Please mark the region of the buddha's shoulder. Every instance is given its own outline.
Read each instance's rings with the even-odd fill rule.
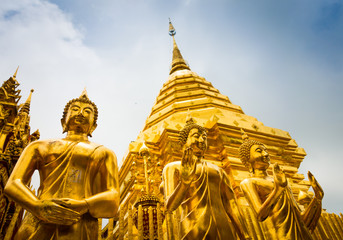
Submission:
[[[181,161],[173,161],[175,162],[171,162],[165,165],[164,170],[165,171],[175,170],[179,170],[179,169],[181,165]]]
[[[44,140],[37,140],[31,143],[30,143],[28,147],[35,148],[49,148],[49,149],[53,148],[57,148],[67,146],[77,146],[77,148],[82,148],[92,150],[98,149],[102,151],[109,152],[111,152],[111,150],[104,146],[100,144],[88,141],[77,142],[64,139],[46,139]]]
[[[52,146],[57,145],[55,146],[63,145],[66,143],[61,139],[45,139],[43,140],[37,140],[33,142],[32,142],[26,147],[31,148],[36,148]]]
[[[116,158],[116,157],[113,151],[105,146],[101,144],[96,143],[87,141],[88,142],[81,142],[77,145],[82,148],[86,148],[90,150],[91,151],[93,151],[95,155],[107,157],[111,156]]]

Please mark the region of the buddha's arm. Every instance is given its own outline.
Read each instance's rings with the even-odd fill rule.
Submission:
[[[287,186],[287,179],[285,174],[277,163],[273,165],[274,187],[272,191],[268,196],[266,200],[262,203],[256,186],[260,185],[262,186],[266,180],[258,177],[251,179],[247,179],[241,182],[241,187],[250,205],[254,210],[259,221],[263,221],[267,218],[277,202],[279,198],[284,191]]]
[[[309,230],[313,231],[316,227],[318,222],[321,215],[322,209],[322,201],[315,197],[314,197],[306,209],[302,214],[302,219],[303,217],[304,222]]]
[[[94,156],[96,158],[101,158],[100,160],[101,164],[96,175],[99,181],[95,181],[94,184],[97,184],[96,188],[98,188],[98,193],[85,199],[87,203],[89,212],[93,217],[98,218],[109,218],[114,217],[118,210],[119,206],[120,193],[119,192],[119,187],[118,170],[116,157],[113,152],[101,146],[96,152]]]
[[[5,187],[5,194],[31,212],[34,212],[36,204],[39,200],[27,186],[31,178],[33,173],[36,169],[37,164],[37,160],[39,156],[37,148],[37,144],[33,143],[26,148],[25,149],[22,154],[14,168],[10,177]]]
[[[190,185],[193,181],[196,172],[198,159],[193,153],[192,147],[187,147],[189,148],[184,149],[183,156],[181,160],[179,174],[180,172],[178,181],[175,181],[175,170],[176,164],[171,165],[171,168],[167,168],[167,171],[165,171],[165,179],[166,183],[170,186],[167,194],[165,194],[166,202],[166,207],[167,211],[173,211],[177,209],[183,201],[185,199],[185,195]],[[177,187],[173,187],[175,182],[177,182]]]
[[[168,164],[164,169],[162,175],[162,181],[165,200],[165,206],[167,211],[170,212],[176,210],[184,199],[184,195],[187,190],[189,185],[187,185],[184,183],[180,181],[179,171],[178,167],[179,165],[174,162],[175,163]]]
[[[269,195],[267,199],[262,203],[258,192],[256,186],[256,180],[247,179],[241,182],[241,188],[249,204],[255,212],[258,220],[263,221],[268,217],[270,213],[284,189],[283,188],[275,187]]]
[[[317,181],[311,173],[312,172],[308,172],[309,179],[314,190],[315,194],[314,198],[313,198],[308,206],[302,214],[302,217],[305,223],[309,230],[313,231],[317,225],[318,222],[321,215],[322,209],[322,201],[324,194],[324,193],[321,187]]]
[[[248,232],[239,207],[237,202],[236,197],[232,189],[230,182],[225,173],[223,175],[223,183],[221,186],[221,190],[223,199],[223,203],[226,211],[232,222],[241,240],[242,239],[249,239],[249,237]]]
[[[33,173],[37,168],[38,162],[41,158],[40,149],[46,150],[44,147],[44,143],[36,141],[25,148],[18,161],[5,187],[5,194],[8,196],[27,210],[34,214],[38,218],[46,222],[64,225],[69,225],[74,223],[79,220],[80,215],[76,212],[59,205],[49,200],[39,200],[27,186],[31,178]]]
[[[171,195],[169,195],[166,199],[166,209],[171,212],[177,209],[184,200],[186,191],[188,190],[190,184],[186,184],[181,181],[179,181],[179,183]]]

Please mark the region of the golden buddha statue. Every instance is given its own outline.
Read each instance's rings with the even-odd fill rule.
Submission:
[[[116,157],[112,151],[103,146],[90,142],[88,138],[97,126],[96,122],[98,114],[97,106],[89,100],[85,90],[79,98],[73,99],[66,104],[61,122],[63,127],[63,132],[67,132],[67,136],[63,139],[37,140],[26,147],[18,161],[5,187],[5,193],[28,211],[14,239],[51,240],[94,239],[98,239],[98,223],[97,218],[111,218],[117,213],[119,202],[118,170]],[[36,196],[28,187],[32,175],[35,170],[39,170],[40,180],[40,186]]]
[[[277,163],[273,165],[273,177],[268,175],[267,170],[270,164],[269,154],[264,144],[255,140],[250,140],[246,134],[242,131],[244,141],[240,147],[240,157],[242,162],[249,170],[252,174],[251,178],[246,179],[241,182],[241,188],[250,206],[255,213],[259,221],[264,221],[268,219],[269,224],[267,229],[268,235],[273,239],[281,239],[294,240],[298,239],[309,240],[313,239],[310,232],[314,230],[320,217],[322,208],[322,200],[324,193],[321,187],[312,174],[309,171],[308,176],[315,194],[307,208],[302,212],[293,196],[291,189],[288,184],[287,179],[285,174]]]
[[[180,206],[181,214],[181,220],[179,226],[179,239],[187,239],[191,240],[198,239],[223,239],[227,240],[234,239],[245,239],[243,228],[245,229],[238,207],[235,195],[232,189],[231,184],[225,172],[219,167],[203,159],[204,153],[207,147],[207,136],[205,128],[196,124],[193,119],[189,119],[179,134],[179,138],[184,150],[182,160],[169,163],[164,168],[162,176],[161,191],[163,191],[165,198],[165,205],[167,213],[175,210]]]

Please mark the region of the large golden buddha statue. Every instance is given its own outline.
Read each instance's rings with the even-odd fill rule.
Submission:
[[[207,147],[207,137],[206,130],[190,119],[184,128],[180,132],[179,137],[184,150],[183,156],[181,161],[172,162],[166,165],[163,171],[161,189],[164,193],[166,202],[165,204],[167,212],[171,212],[180,207],[181,213],[181,221],[179,227],[179,239],[187,239],[191,240],[198,239],[223,239],[227,240],[234,239],[245,239],[242,227],[242,220],[231,184],[225,172],[217,166],[203,159],[204,153]]]
[[[255,140],[248,139],[248,136],[242,131],[244,141],[239,150],[242,163],[249,169],[252,174],[250,178],[246,179],[241,182],[241,187],[250,206],[254,211],[259,221],[263,221],[268,220],[268,228],[266,228],[271,239],[304,240],[309,240],[313,239],[310,232],[314,230],[318,222],[321,212],[322,200],[324,193],[321,187],[312,174],[309,171],[308,176],[315,194],[314,198],[310,202],[305,211],[301,211],[293,196],[291,189],[288,184],[286,176],[277,163],[273,165],[273,176],[268,175],[267,170],[270,164],[269,155],[266,148],[262,143]]]
[[[36,141],[27,146],[23,152],[11,175],[5,188],[6,194],[28,211],[18,232],[15,239],[28,239],[37,240],[56,239],[60,240],[85,239],[98,239],[98,223],[97,218],[113,218],[118,209],[119,201],[118,172],[116,157],[112,151],[101,145],[90,142],[88,138],[97,126],[96,122],[98,113],[97,106],[89,100],[85,90],[79,98],[69,101],[65,107],[62,120],[63,132],[67,132],[67,136],[63,139],[43,140]],[[35,170],[39,170],[40,180],[40,186],[36,196],[28,187],[32,175]]]

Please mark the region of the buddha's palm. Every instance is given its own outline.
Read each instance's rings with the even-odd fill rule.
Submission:
[[[192,182],[195,175],[196,169],[196,163],[197,165],[196,159],[193,155],[193,150],[192,148],[188,148],[184,150],[183,156],[181,162],[181,178],[182,182],[186,184],[190,184]]]
[[[278,164],[276,164],[278,163],[274,164],[273,169],[274,179],[275,183],[278,187],[285,188],[287,185],[287,179],[285,174]]]
[[[324,195],[324,192],[322,188],[315,178],[309,170],[308,173],[308,177],[311,183],[311,185],[315,193],[315,195],[318,199],[322,200]]]

